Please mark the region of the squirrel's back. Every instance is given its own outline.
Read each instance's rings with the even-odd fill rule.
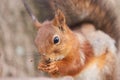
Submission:
[[[109,35],[117,41],[115,42],[118,42],[120,35],[120,33],[118,27],[116,23],[117,17],[115,12],[114,7],[112,3],[114,1],[110,0],[53,0],[53,4],[51,5],[55,5],[53,7],[55,10],[59,8],[60,9],[63,11],[66,17],[67,21],[67,23],[71,28],[72,29],[76,28],[76,27],[81,25],[85,23],[89,23],[93,24],[96,28],[97,29],[99,29],[103,31]]]

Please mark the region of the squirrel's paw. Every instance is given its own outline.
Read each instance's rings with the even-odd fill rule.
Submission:
[[[56,62],[51,62],[53,63],[49,63],[47,66],[49,67],[46,68],[48,73],[52,74],[58,72],[58,68],[56,64]]]
[[[58,72],[58,67],[56,66],[56,62],[54,62],[47,64],[48,65],[41,63],[39,64],[38,69],[44,71],[45,72],[49,72],[47,73],[53,74],[57,72]]]
[[[46,64],[42,63],[41,62],[38,66],[38,69],[44,71],[46,70],[44,69],[48,66]]]

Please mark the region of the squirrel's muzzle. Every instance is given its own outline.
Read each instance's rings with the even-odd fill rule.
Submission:
[[[47,64],[51,62],[51,59],[49,58],[45,60],[45,64],[46,62]]]
[[[51,59],[45,55],[41,55],[41,57],[47,65],[49,63],[51,62]]]

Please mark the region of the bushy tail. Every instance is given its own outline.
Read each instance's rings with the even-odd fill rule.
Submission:
[[[79,26],[84,23],[91,23],[95,25],[96,29],[100,29],[101,30],[108,34],[117,41],[117,45],[119,40],[120,34],[117,24],[116,26],[117,18],[117,17],[114,11],[114,7],[110,4],[111,0],[52,0],[54,5],[54,9],[55,11],[58,7],[59,8],[65,13],[67,20],[68,25],[72,28],[70,29],[77,28],[74,26]]]

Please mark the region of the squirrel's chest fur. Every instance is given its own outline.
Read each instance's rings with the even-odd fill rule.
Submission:
[[[86,34],[84,30],[83,34],[90,44],[92,46],[94,55],[92,56],[95,56],[91,58],[80,72],[81,73],[75,76],[75,80],[109,80],[107,79],[112,80],[112,76],[114,71],[115,64],[116,52],[115,41],[109,36],[103,32],[101,31],[90,31],[89,35],[88,33]],[[79,33],[77,33],[77,34],[79,38]],[[81,43],[81,40],[80,41]]]

